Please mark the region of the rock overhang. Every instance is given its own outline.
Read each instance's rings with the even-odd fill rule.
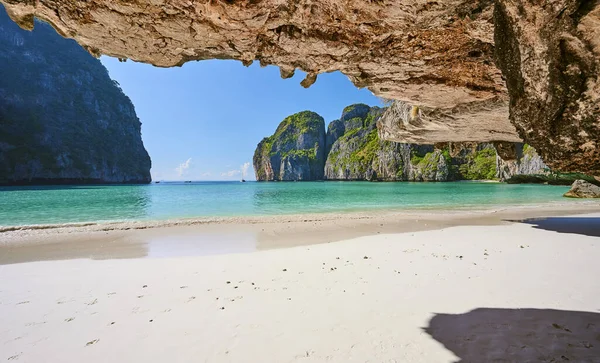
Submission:
[[[541,3],[533,0],[438,0],[375,0],[371,1],[301,0],[206,0],[94,0],[83,2],[39,0],[2,0],[12,19],[24,27],[32,27],[34,17],[50,22],[63,36],[71,37],[95,55],[102,54],[167,67],[182,65],[186,61],[209,59],[236,59],[247,65],[255,61],[279,66],[283,78],[291,77],[297,68],[308,73],[302,86],[309,87],[321,72],[342,71],[357,87],[366,87],[379,96],[400,101],[398,107],[407,107],[418,116],[382,125],[379,132],[384,138],[396,141],[427,143],[447,141],[516,141],[522,139],[534,145],[549,164],[556,169],[600,173],[600,158],[596,143],[600,137],[598,110],[590,106],[597,97],[598,42],[597,37],[600,7],[598,1],[552,0]],[[553,70],[568,75],[573,65],[578,69],[585,86],[565,95],[559,88],[565,82],[553,81],[549,89],[537,89]],[[553,115],[541,112],[535,115],[532,105],[556,96],[562,97]],[[562,49],[560,44],[568,44],[567,50],[582,44],[583,49],[574,49],[578,59],[564,59],[543,49]],[[584,104],[582,116],[576,110],[556,115],[562,105],[572,109],[577,102]],[[566,146],[564,152],[556,152],[562,145]],[[546,22],[540,25],[535,19],[542,19]],[[546,34],[550,28],[557,34]],[[515,48],[524,54],[515,55]]]

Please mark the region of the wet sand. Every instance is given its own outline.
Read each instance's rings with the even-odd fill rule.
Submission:
[[[62,250],[64,259],[76,245],[86,246],[69,259],[0,265],[0,361],[29,362],[55,361],[60,362],[325,362],[532,362],[543,361],[600,362],[600,285],[596,279],[600,274],[600,213],[556,215],[559,211],[510,210],[465,218],[468,225],[448,226],[461,218],[402,219],[388,215],[385,220],[393,226],[380,225],[380,219],[328,222],[286,222],[289,224],[207,225],[202,228],[203,237],[228,234],[232,249],[216,251],[214,246],[185,257],[175,250],[194,249],[195,227],[109,232],[107,238],[91,232],[57,234],[59,240],[45,245],[32,240],[4,244],[3,251],[32,247]],[[431,228],[435,230],[374,234],[336,242],[304,245],[301,236],[315,243],[338,238],[345,233],[371,233],[379,228]],[[267,241],[241,242],[241,235],[256,233],[264,228]],[[145,234],[140,243],[118,240]],[[532,217],[549,217],[516,223],[505,221]],[[349,226],[365,222],[356,232]],[[291,230],[297,232],[297,239],[288,239]],[[152,258],[126,258],[126,245],[131,256]],[[90,253],[93,244],[98,254]],[[147,238],[159,238],[154,244]]]
[[[335,242],[370,235],[414,232],[469,225],[500,225],[530,219],[600,211],[600,203],[587,202],[550,206],[525,206],[475,210],[383,211],[356,213],[339,213],[254,217],[195,219],[171,221],[88,224],[58,228],[54,226],[47,228],[24,228],[0,232],[0,265],[26,262],[85,258],[94,260],[140,258],[180,257],[249,252]]]

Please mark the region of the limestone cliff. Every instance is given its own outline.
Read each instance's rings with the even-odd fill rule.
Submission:
[[[330,123],[327,138],[334,141],[330,149],[325,166],[325,180],[373,180],[396,181],[441,181],[495,179],[505,180],[519,174],[543,174],[547,172],[547,168],[531,147],[526,146],[524,153],[522,144],[511,145],[515,150],[513,159],[504,160],[498,154],[496,146],[490,143],[447,143],[432,145],[423,145],[382,141],[379,137],[375,125],[385,115],[389,116],[388,111],[375,107],[371,109],[364,105],[355,105],[347,107],[341,119]],[[359,107],[362,112],[353,114],[353,118],[343,117],[348,111]],[[334,129],[337,136],[333,137]]]
[[[307,159],[289,159],[289,155],[306,155],[306,149],[310,149],[308,154],[313,156],[311,146],[315,139],[312,138],[308,145],[300,145],[295,141],[299,134],[298,130],[307,128],[298,126],[303,119],[297,115],[310,115],[319,119],[319,125],[323,120],[314,113],[306,112],[288,117],[278,128],[274,135],[261,141],[258,146],[254,156],[254,164],[258,180],[338,180],[403,181],[443,181],[493,179],[506,180],[520,174],[533,175],[544,175],[548,173],[548,169],[532,147],[518,143],[510,143],[495,145],[491,143],[444,143],[433,145],[408,144],[380,140],[376,124],[387,110],[358,103],[345,108],[340,118],[331,122],[325,136],[326,150],[321,177],[314,171],[312,179],[305,177],[306,173],[297,171],[306,169]]]
[[[274,135],[264,138],[258,145],[253,158],[253,163],[257,181],[289,181],[302,180],[306,181],[323,179],[323,170],[325,159],[325,124],[323,118],[314,112],[304,111],[290,116],[283,120],[279,125]]]
[[[34,32],[24,31],[10,20],[4,11],[0,9],[0,93],[0,184],[113,183],[149,183],[151,161],[142,143],[140,130],[141,124],[129,99],[121,90],[117,83],[110,79],[106,69],[75,42],[61,37],[48,24],[38,23]]]

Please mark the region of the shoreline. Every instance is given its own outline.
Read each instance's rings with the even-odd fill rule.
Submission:
[[[303,221],[348,219],[369,219],[384,215],[397,215],[402,216],[452,214],[497,213],[495,212],[512,210],[516,211],[532,209],[541,209],[551,211],[595,211],[600,210],[600,203],[593,200],[571,200],[563,202],[553,202],[534,204],[493,205],[476,208],[471,206],[449,207],[445,208],[433,207],[425,207],[408,209],[402,208],[380,208],[357,211],[353,210],[330,211],[303,213],[252,215],[211,216],[188,217],[164,219],[148,219],[104,221],[92,221],[14,225],[0,225],[0,236],[16,232],[47,230],[55,230],[57,234],[64,231],[69,233],[78,232],[105,231],[162,228],[211,224],[241,224],[282,223]]]
[[[600,205],[596,203],[581,202],[550,205],[500,206],[493,208],[464,210],[447,210],[441,209],[404,211],[384,210],[365,212],[305,214],[271,216],[192,219],[151,222],[134,222],[72,225],[47,228],[17,229],[0,232],[0,265],[47,260],[64,260],[84,258],[91,260],[133,258],[182,257],[239,253],[324,244],[368,236],[429,231],[461,226],[493,226],[514,224],[522,220],[558,216],[587,214],[600,212]]]

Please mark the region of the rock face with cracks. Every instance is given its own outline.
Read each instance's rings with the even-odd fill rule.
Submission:
[[[510,99],[510,118],[522,138],[534,146],[553,169],[586,172],[596,175],[600,174],[600,46],[600,0],[548,0],[544,1],[522,0],[502,0],[497,2],[494,13],[496,54],[497,63],[506,78]]]
[[[191,60],[214,59],[235,59],[249,65],[253,60],[280,66],[282,78],[291,77],[297,68],[308,73],[301,86],[308,87],[316,81],[319,73],[341,70],[359,87],[367,87],[379,96],[402,101],[416,116],[400,127],[384,127],[383,138],[402,142],[475,141],[514,141],[522,139],[535,147],[551,167],[558,170],[600,174],[599,128],[598,75],[600,47],[598,0],[438,0],[351,0],[342,2],[334,0],[127,0],[54,1],[50,0],[0,0],[17,23],[26,28],[32,28],[34,16],[51,23],[63,36],[74,38],[94,55],[105,54],[166,67],[180,65]]]

